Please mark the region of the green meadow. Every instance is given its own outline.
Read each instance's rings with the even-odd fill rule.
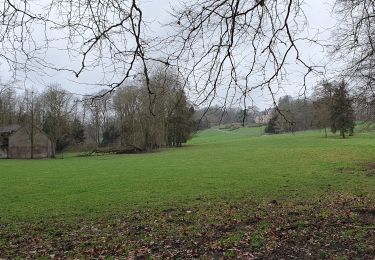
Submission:
[[[201,132],[192,139],[186,147],[164,150],[149,154],[96,156],[90,157],[75,157],[68,154],[63,159],[47,160],[0,160],[0,217],[2,221],[35,219],[54,217],[94,217],[98,215],[129,212],[146,208],[151,209],[174,207],[188,207],[200,198],[216,201],[225,200],[240,200],[244,197],[250,197],[255,200],[304,200],[323,196],[328,192],[334,191],[358,195],[363,194],[374,196],[375,179],[362,171],[366,163],[375,162],[375,135],[366,133],[343,140],[336,136],[323,137],[323,133],[316,131],[271,136],[263,135],[261,128],[245,128],[232,131],[212,129]]]
[[[195,258],[189,252],[196,252],[196,257],[248,257],[237,252],[258,252],[263,257],[288,257],[289,251],[283,250],[299,246],[289,255],[298,256],[302,241],[309,241],[303,234],[316,234],[317,240],[310,243],[317,248],[314,257],[343,256],[363,257],[371,255],[374,251],[370,237],[374,234],[375,168],[375,133],[358,133],[346,140],[331,134],[326,139],[323,132],[311,131],[280,135],[263,135],[263,128],[253,127],[234,130],[212,129],[197,133],[183,148],[163,149],[153,153],[144,154],[79,157],[75,154],[66,154],[59,159],[49,160],[0,160],[0,257],[68,257],[132,256],[164,258],[170,257]],[[285,244],[286,239],[271,240],[278,231],[282,237],[291,226],[303,229],[296,238],[287,234],[288,239],[297,239]],[[331,235],[338,231],[337,227],[342,227],[341,242]],[[351,253],[342,250],[347,247],[346,242],[356,246]],[[102,236],[111,239],[103,248]],[[362,215],[355,212],[358,207],[366,209]],[[149,241],[159,236],[160,245]],[[336,241],[327,250],[327,241]],[[313,227],[323,226],[322,230],[309,230]],[[360,241],[358,245],[351,240],[353,236]],[[82,230],[82,225],[96,227]],[[91,230],[105,230],[105,234],[96,232]],[[184,239],[189,242],[173,244]],[[117,234],[117,240],[113,240],[113,234]]]

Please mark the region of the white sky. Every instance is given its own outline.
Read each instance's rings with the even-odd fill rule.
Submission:
[[[330,30],[335,24],[335,20],[332,16],[331,11],[332,6],[329,5],[334,1],[324,0],[305,0],[304,10],[308,20],[311,35],[314,35],[319,29],[319,40],[328,40],[331,35]],[[29,79],[20,84],[20,88],[26,87],[36,89],[40,91],[50,83],[59,83],[70,92],[80,94],[90,94],[101,89],[81,85],[73,82],[77,80],[72,74],[61,72],[56,72],[49,76],[33,75],[29,75]],[[144,0],[141,4],[145,19],[151,23],[151,28],[157,36],[166,34],[166,29],[160,25],[168,22],[170,18],[169,13],[171,0]],[[301,74],[297,71],[289,71],[290,76],[284,85],[284,91],[279,93],[279,97],[286,94],[297,96],[301,87]],[[303,55],[318,64],[325,65],[326,54],[319,46],[299,46],[300,50]],[[258,107],[262,109],[270,107],[272,104],[270,97],[267,92],[258,91],[253,93],[252,97]],[[97,71],[83,74],[79,80],[83,83],[90,79],[91,83],[96,78],[100,78]],[[49,58],[57,62],[66,58],[62,53],[51,53]],[[0,67],[0,76],[3,80],[7,78],[7,73],[3,67]],[[312,87],[321,79],[314,77],[307,82]]]
[[[333,0],[305,0],[304,9],[305,14],[309,22],[308,29],[311,36],[317,34],[318,39],[324,43],[328,43],[331,36],[331,30],[335,25],[336,21],[331,13]],[[157,35],[161,35],[165,33],[164,28],[157,25],[160,24],[167,23],[169,18],[168,12],[171,1],[167,0],[160,0],[156,1],[152,0],[146,0],[143,4],[145,17],[155,22],[153,29]],[[283,86],[283,91],[278,92],[278,96],[282,96],[287,94],[296,97],[300,95],[302,74],[296,67],[296,71],[289,71],[290,77],[288,78]],[[299,48],[302,54],[315,64],[329,66],[327,63],[327,52],[319,46],[308,45],[304,46],[300,45]],[[268,92],[259,90],[254,92],[252,96],[256,106],[262,109],[272,107],[272,100]],[[322,79],[314,75],[309,79],[308,84],[311,89],[314,85]]]

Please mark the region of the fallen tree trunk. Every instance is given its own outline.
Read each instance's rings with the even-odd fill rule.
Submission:
[[[132,145],[125,145],[127,146],[119,147],[100,147],[96,148],[90,152],[84,155],[87,156],[91,156],[95,154],[134,154],[146,152],[144,150],[136,146]]]

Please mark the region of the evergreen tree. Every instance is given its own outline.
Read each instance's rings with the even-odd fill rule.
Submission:
[[[346,84],[343,80],[334,90],[332,98],[331,109],[331,131],[335,134],[338,130],[343,139],[345,137],[345,133],[349,131],[349,135],[353,135],[354,127],[354,112],[352,106],[352,100],[350,99]]]
[[[103,137],[102,139],[101,146],[107,146],[115,144],[118,140],[120,136],[120,134],[118,130],[114,124],[112,123],[105,128],[105,129],[102,136]]]
[[[189,107],[185,93],[182,90],[177,93],[177,101],[168,119],[168,136],[167,138],[168,146],[175,146],[179,147],[182,146],[182,143],[186,143],[191,137],[192,129],[194,125],[193,115],[195,111],[193,107]]]
[[[84,142],[85,140],[85,133],[83,124],[78,119],[74,119],[71,124],[71,136],[73,143],[80,144]]]
[[[279,129],[277,123],[278,118],[278,114],[275,113],[270,119],[268,122],[268,123],[265,129],[265,133],[275,134],[279,132]]]

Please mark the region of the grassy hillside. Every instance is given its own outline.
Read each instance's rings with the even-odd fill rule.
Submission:
[[[245,128],[232,131],[212,129],[201,132],[192,139],[186,147],[164,150],[149,154],[82,157],[67,156],[63,159],[49,160],[0,160],[0,234],[10,235],[9,230],[1,230],[1,225],[5,225],[11,230],[24,230],[29,224],[40,229],[39,221],[43,220],[44,225],[51,223],[75,223],[75,220],[96,222],[103,219],[110,222],[121,217],[141,214],[144,222],[154,221],[155,216],[164,215],[170,211],[187,212],[195,211],[201,213],[196,215],[189,226],[199,229],[204,221],[220,218],[222,209],[234,206],[239,212],[228,211],[224,215],[233,221],[233,216],[255,213],[253,206],[241,209],[240,205],[258,205],[260,213],[271,202],[278,205],[303,205],[323,200],[332,203],[330,199],[338,194],[342,197],[354,198],[365,198],[369,208],[373,207],[375,196],[375,184],[373,164],[375,160],[375,135],[363,133],[344,140],[332,135],[327,139],[318,131],[273,136],[263,135],[261,128]],[[86,252],[78,246],[73,251],[73,255]],[[0,258],[2,245],[9,250],[5,241],[0,239]],[[180,224],[170,228],[172,234]],[[64,231],[78,228],[74,227],[64,227]],[[27,240],[34,235],[26,233]]]
[[[375,161],[375,140],[372,134],[361,134],[349,139],[343,140],[331,135],[327,140],[318,132],[308,132],[276,136],[260,136],[262,132],[260,128],[245,128],[232,131],[213,129],[199,133],[185,148],[165,150],[150,154],[101,156],[88,158],[70,157],[53,160],[0,160],[0,216],[2,220],[36,218],[62,215],[66,217],[79,216],[86,216],[133,210],[145,207],[165,207],[195,203],[195,199],[204,197],[213,200],[236,200],[246,195],[257,200],[286,199],[301,199],[313,196],[320,196],[325,193],[331,191],[359,194],[370,194],[374,191],[375,179],[361,171],[362,163]]]

